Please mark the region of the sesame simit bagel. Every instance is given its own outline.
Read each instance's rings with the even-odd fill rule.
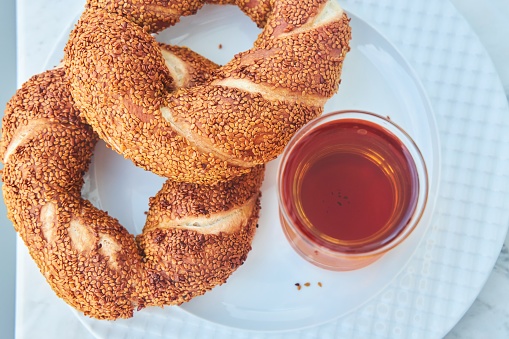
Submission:
[[[266,163],[279,155],[295,132],[306,123],[322,113],[324,104],[337,90],[344,58],[349,49],[350,32],[349,19],[335,0],[286,0],[274,1],[212,0],[208,2],[220,4],[235,3],[259,25],[264,27],[252,49],[235,55],[232,60],[214,72],[213,77],[200,85],[174,90],[164,59],[153,36],[147,33],[174,23],[149,19],[144,25],[144,18],[165,17],[153,15],[154,7],[137,6],[147,1],[98,1],[91,1],[71,35],[65,50],[66,73],[71,84],[72,96],[87,122],[110,147],[142,168],[179,182],[212,183],[223,181],[248,172],[255,166]],[[200,7],[193,1],[193,11]]]
[[[260,189],[264,170],[262,165],[247,174],[210,186],[167,181],[157,195],[150,200],[146,223],[142,233],[134,238],[117,220],[81,197],[83,174],[88,168],[97,136],[81,118],[73,103],[64,69],[60,68],[34,76],[23,85],[9,102],[3,120],[0,154],[4,167],[2,174],[4,200],[7,206],[8,216],[29,250],[30,254],[56,294],[73,307],[87,315],[100,319],[130,318],[135,310],[145,307],[180,304],[226,281],[233,271],[243,263],[250,249],[258,218]],[[208,70],[218,67],[184,48],[161,46],[176,65],[172,68],[176,75],[175,85],[185,86],[206,80]]]

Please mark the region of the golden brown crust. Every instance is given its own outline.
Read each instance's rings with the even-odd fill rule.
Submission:
[[[212,153],[199,151],[199,146],[188,142],[186,135],[175,129],[160,113],[165,91],[172,91],[174,84],[159,47],[152,36],[143,33],[142,29],[127,20],[110,13],[98,11],[85,11],[67,45],[65,63],[71,84],[71,92],[81,113],[102,139],[106,141],[110,147],[139,166],[162,176],[178,181],[210,183],[235,177],[251,169],[232,165]],[[190,85],[206,79],[205,74],[211,74],[218,66],[212,62],[202,63],[204,58],[197,56],[194,52],[180,48],[180,56],[191,58],[190,67]],[[131,41],[129,45],[115,47],[115,41]],[[96,72],[89,72],[92,64]],[[79,37],[90,36],[86,41]],[[201,63],[200,67],[193,66]]]
[[[173,25],[179,21],[181,16],[185,16],[195,14],[197,10],[203,6],[203,0],[87,0],[87,7],[94,9],[102,9],[107,11],[124,17],[142,27],[149,32],[156,32]]]
[[[4,183],[9,182],[20,190],[33,184],[36,180],[42,189],[47,186],[59,186],[69,190],[74,193],[77,187],[78,193],[82,183],[82,171],[86,170],[91,150],[97,138],[89,126],[84,126],[75,108],[69,98],[69,85],[64,79],[64,72],[61,68],[53,71],[34,76],[22,86],[8,103],[2,122],[1,159],[4,164],[3,177]],[[73,149],[48,147],[53,145],[58,146],[52,134],[64,134],[81,145]],[[35,134],[18,132],[31,125],[40,125]],[[18,148],[9,150],[10,156],[7,163],[4,158],[11,143],[16,143]],[[54,156],[56,161],[40,163]],[[67,178],[64,180],[56,180],[53,176]],[[35,194],[35,190],[26,194]],[[65,141],[57,140],[62,143]]]
[[[235,78],[246,79],[256,84],[262,84],[274,90],[283,88],[302,96],[311,95],[320,98],[327,98],[333,95],[338,89],[343,61],[349,49],[350,31],[348,17],[344,13],[340,20],[336,20],[326,25],[289,35],[281,36],[277,39],[264,39],[263,34],[258,38],[253,49],[236,55],[228,64],[221,68],[221,72],[218,78]],[[311,70],[300,73],[298,79],[293,76],[281,76],[281,74],[295,74],[296,70]],[[334,36],[336,39],[323,39],[328,36]],[[315,42],[323,40],[319,45]],[[303,50],[302,46],[307,46]],[[320,55],[319,60],[316,55]]]
[[[2,147],[1,159],[6,159],[2,175],[4,200],[11,220],[28,248],[32,257],[56,294],[72,306],[87,315],[100,319],[131,318],[134,310],[153,305],[179,304],[224,282],[245,259],[250,249],[259,211],[259,191],[263,176],[263,168],[257,168],[248,175],[217,186],[203,186],[166,182],[162,190],[151,200],[146,229],[137,240],[115,219],[81,198],[80,193],[83,182],[83,173],[87,170],[97,137],[90,127],[81,121],[73,104],[64,70],[57,69],[32,77],[9,102],[3,122]],[[194,220],[190,229],[181,221]],[[202,229],[193,224],[200,221]],[[200,67],[197,61],[192,67]],[[32,125],[37,126],[24,133]],[[170,200],[179,196],[179,201]]]
[[[295,132],[307,122],[321,114],[325,101],[337,91],[344,57],[349,49],[350,31],[349,20],[334,0],[321,0],[250,1],[238,0],[236,4],[260,22],[266,22],[264,29],[251,50],[236,55],[231,62],[214,72],[214,79],[202,85],[170,92],[164,63],[152,37],[127,19],[98,9],[86,10],[67,44],[65,60],[75,100],[87,121],[110,146],[141,167],[177,181],[211,184],[246,173],[254,166],[266,163],[279,155]],[[120,58],[111,45],[122,51]],[[234,3],[220,0],[213,3]],[[263,14],[265,19],[257,18]]]
[[[224,282],[244,261],[251,247],[260,208],[260,191],[265,163],[278,155],[296,130],[322,112],[324,102],[337,90],[342,65],[350,38],[348,19],[333,0],[208,0],[212,3],[235,3],[263,29],[252,50],[239,54],[222,68],[187,49],[158,44],[149,33],[174,24],[183,15],[193,14],[205,0],[168,1],[164,0],[89,0],[85,11],[71,35],[65,51],[65,68],[46,72],[29,80],[9,102],[3,122],[0,156],[5,165],[2,174],[4,199],[10,218],[46,279],[57,294],[78,310],[98,319],[130,318],[134,310],[148,306],[179,304]],[[140,166],[170,178],[152,200],[143,232],[135,238],[113,218],[80,197],[81,187],[98,135],[114,149]]]
[[[322,108],[289,101],[270,100],[257,93],[252,93],[232,87],[218,86],[200,86],[183,90],[168,96],[168,107],[171,112],[176,125],[181,129],[191,131],[195,144],[207,145],[223,158],[231,163],[247,166],[252,166],[272,160],[280,154],[293,134],[306,122],[322,114]],[[204,106],[202,102],[213,102],[214,105]]]
[[[144,263],[147,268],[150,291],[155,291],[151,300],[147,301],[147,305],[179,304],[205,292],[215,286],[224,283],[233,270],[244,262],[250,249],[258,218],[259,204],[259,191],[263,178],[264,167],[258,167],[250,173],[227,182],[219,183],[213,186],[207,186],[167,181],[155,197],[151,199],[147,222],[142,234],[136,238],[144,255]]]
[[[5,114],[2,121],[2,142],[0,145],[0,150],[1,154],[5,154],[7,145],[12,139],[13,135],[20,126],[27,125],[31,121],[35,119],[48,119],[55,121],[67,122],[74,125],[82,123],[82,119],[78,116],[76,108],[70,104],[68,100],[61,100],[68,95],[68,87],[62,86],[60,82],[64,72],[62,68],[52,72],[46,72],[35,76],[28,82],[23,84],[16,94],[10,100],[7,104],[5,111],[12,112],[9,114]],[[54,94],[44,100],[42,98],[46,96],[46,91]]]

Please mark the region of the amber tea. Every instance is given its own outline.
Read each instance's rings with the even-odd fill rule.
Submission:
[[[385,127],[375,121],[350,117],[322,122],[316,127],[304,132],[291,146],[291,152],[285,154],[281,168],[279,189],[283,227],[292,244],[303,255],[319,261],[317,248],[348,255],[365,254],[384,248],[400,236],[414,219],[421,183],[418,169],[412,154],[401,139]],[[297,245],[304,238],[304,245]]]

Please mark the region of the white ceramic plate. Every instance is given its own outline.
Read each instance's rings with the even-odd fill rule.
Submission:
[[[340,93],[326,109],[355,108],[372,110],[389,116],[409,131],[422,149],[430,167],[433,190],[437,189],[439,166],[442,172],[436,212],[425,218],[424,225],[431,224],[430,231],[425,235],[423,227],[401,247],[370,267],[359,271],[339,274],[318,270],[297,257],[290,249],[279,230],[274,191],[274,163],[270,164],[264,187],[263,211],[253,250],[244,266],[232,276],[228,283],[180,308],[148,309],[138,313],[133,319],[110,322],[98,321],[77,315],[85,326],[98,337],[210,337],[211,332],[223,338],[246,337],[344,336],[417,337],[439,337],[452,327],[474,299],[491,269],[500,249],[507,226],[508,214],[504,208],[508,202],[509,180],[503,173],[508,164],[507,108],[500,84],[485,53],[450,4],[438,1],[405,2],[391,1],[384,5],[368,0],[362,2],[348,1],[350,11],[363,19],[354,18],[354,48],[347,61]],[[157,191],[160,180],[138,170],[103,148],[98,150],[91,183],[103,207],[116,216],[133,232],[140,232],[148,197]],[[258,30],[245,17],[222,10],[214,14],[213,8],[210,13],[203,11],[161,36],[186,45],[220,63],[227,61],[234,52],[249,48]],[[441,142],[438,150],[432,112],[427,103],[425,92],[430,95],[438,122]],[[383,30],[402,53],[362,20],[367,20]],[[107,185],[118,179],[130,190],[114,193]],[[311,282],[313,286],[297,291],[293,283]],[[48,64],[57,64],[64,41]],[[106,177],[114,170],[123,170],[122,175]],[[417,72],[417,77],[404,60],[410,61]],[[147,185],[138,185],[141,177],[147,180]],[[421,89],[419,79],[423,81],[426,92]],[[440,150],[444,156],[438,162]],[[132,208],[132,214],[123,214]]]
[[[437,191],[439,154],[438,135],[430,105],[416,76],[393,46],[372,28],[357,17],[352,17],[352,49],[345,62],[340,92],[327,103],[326,111],[354,108],[373,111],[386,116],[402,126],[413,136],[424,154],[431,184],[426,216],[417,230],[401,247],[365,269],[341,273],[319,269],[305,261],[294,252],[286,241],[279,222],[276,188],[277,160],[268,164],[262,192],[262,207],[258,230],[253,243],[253,249],[244,265],[231,276],[227,283],[183,305],[182,309],[206,320],[223,325],[252,330],[295,330],[335,319],[360,306],[382,290],[410,259],[428,225]],[[159,190],[164,179],[136,167],[101,144],[96,150],[90,175],[93,194],[87,196],[119,220],[134,234],[142,233],[149,198]],[[187,46],[221,64],[225,63],[236,53],[250,48],[259,31],[237,7],[206,6],[195,16],[184,18],[179,25],[161,34],[157,40]],[[151,315],[151,309],[137,313],[129,323],[134,327]],[[296,282],[303,285],[308,282],[312,285],[299,290],[295,287]]]

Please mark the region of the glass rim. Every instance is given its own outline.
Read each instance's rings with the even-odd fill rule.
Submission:
[[[418,226],[424,214],[427,205],[429,193],[429,178],[426,163],[423,155],[413,138],[400,126],[389,118],[376,113],[362,110],[351,109],[349,110],[341,110],[329,112],[321,116],[310,121],[294,134],[283,152],[277,173],[277,190],[279,209],[281,216],[289,227],[305,241],[315,246],[320,246],[322,250],[330,254],[353,258],[360,258],[368,256],[375,256],[385,253],[403,242]],[[282,187],[283,183],[282,176],[284,170],[289,156],[300,140],[320,126],[328,122],[347,118],[363,120],[371,122],[394,134],[408,150],[413,160],[416,167],[419,187],[415,208],[410,218],[399,234],[385,244],[375,249],[359,252],[352,253],[347,251],[336,250],[321,245],[312,239],[290,220],[288,213],[288,209],[282,198]],[[313,234],[317,239],[321,239],[320,235]],[[389,129],[387,125],[394,129]]]

